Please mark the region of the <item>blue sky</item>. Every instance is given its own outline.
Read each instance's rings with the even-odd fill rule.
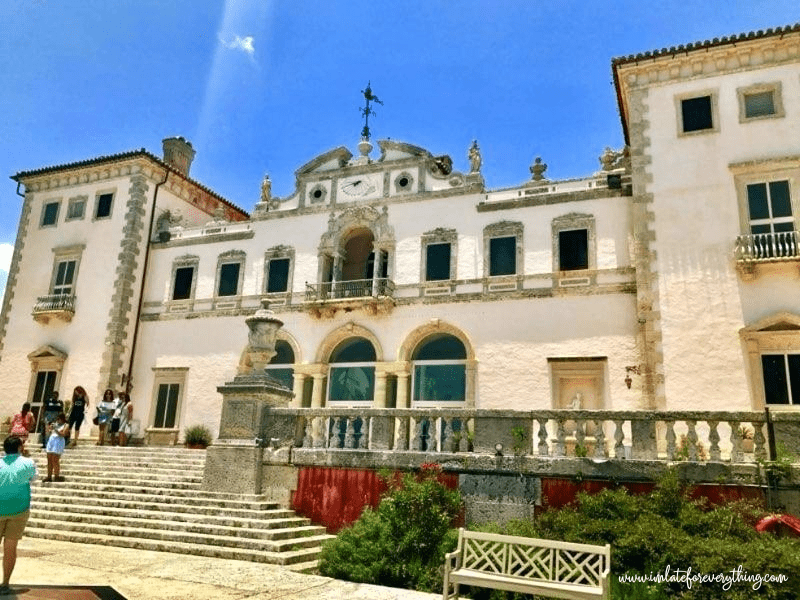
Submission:
[[[198,152],[190,175],[249,212],[258,198],[260,179],[269,172],[276,196],[293,192],[295,169],[322,152],[345,144],[354,154],[363,123],[359,111],[367,81],[384,104],[370,121],[373,139],[389,138],[420,145],[436,154],[451,154],[456,170],[468,169],[467,148],[477,138],[483,154],[483,174],[490,189],[526,182],[533,158],[541,155],[552,179],[576,177],[594,172],[604,146],[621,147],[622,138],[610,67],[612,57],[800,21],[798,1],[685,0],[681,2],[485,0],[7,0],[0,3],[0,72],[5,80],[0,89],[0,175],[145,147],[160,156],[162,137],[184,135]],[[3,286],[21,205],[14,182],[6,178],[0,204],[0,282]]]

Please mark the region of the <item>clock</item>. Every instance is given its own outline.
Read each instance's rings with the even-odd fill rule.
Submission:
[[[362,197],[374,193],[378,188],[376,180],[372,177],[364,175],[347,178],[341,181],[339,187],[340,191],[344,194],[353,197]]]

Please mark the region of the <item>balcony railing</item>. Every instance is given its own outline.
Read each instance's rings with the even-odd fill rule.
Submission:
[[[800,259],[800,233],[795,231],[741,235],[736,238],[735,254],[736,260],[748,262]]]
[[[306,302],[323,302],[331,300],[366,298],[375,297],[393,297],[395,288],[394,282],[387,278],[379,278],[375,279],[350,280],[312,284],[306,283]]]
[[[63,295],[57,294],[39,297],[33,308],[32,314],[36,320],[45,323],[49,322],[50,318],[56,318],[65,321],[70,321],[75,311],[75,295]]]
[[[483,453],[546,458],[632,459],[659,461],[677,461],[754,463],[767,457],[766,416],[761,412],[553,410],[527,412],[462,409],[441,409],[287,408],[271,410],[274,418],[297,419],[298,432],[303,432],[294,442],[295,447],[307,449],[448,453]],[[773,418],[792,428],[800,427],[800,413],[776,413]]]

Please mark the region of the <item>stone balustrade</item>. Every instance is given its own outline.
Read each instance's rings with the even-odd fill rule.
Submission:
[[[333,408],[270,408],[270,417],[281,422],[288,436],[281,441],[303,449],[417,452],[430,454],[455,453],[492,454],[498,456],[528,456],[547,458],[629,459],[659,461],[754,463],[768,456],[766,413],[759,412],[556,410],[514,411],[447,409],[382,409],[337,407]],[[776,440],[796,454],[800,431],[800,412],[772,412]],[[294,428],[285,426],[290,422],[295,422]]]

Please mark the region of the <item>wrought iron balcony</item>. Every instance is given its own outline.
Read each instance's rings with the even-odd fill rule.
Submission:
[[[57,319],[66,322],[70,322],[75,313],[75,295],[56,294],[39,297],[33,308],[32,314],[36,321],[46,324],[52,319]]]
[[[796,231],[741,235],[736,238],[735,254],[736,260],[740,262],[760,262],[794,260],[800,259],[800,233]]]
[[[306,303],[311,305],[317,316],[332,316],[338,308],[364,307],[374,313],[389,311],[394,305],[394,294],[395,286],[393,281],[387,278],[377,278],[375,279],[347,280],[314,284],[306,283]]]

